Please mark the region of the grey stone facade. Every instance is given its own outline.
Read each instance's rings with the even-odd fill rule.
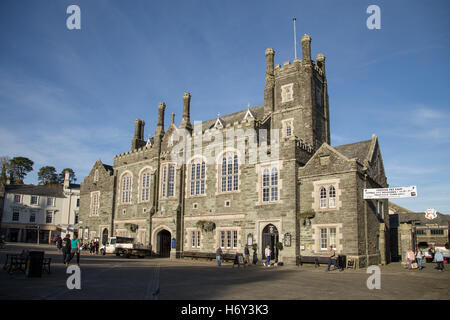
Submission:
[[[335,244],[337,252],[356,259],[358,265],[389,262],[389,223],[373,202],[363,200],[363,188],[387,187],[378,141],[375,135],[368,141],[337,147],[330,146],[329,104],[325,71],[325,57],[320,53],[313,62],[310,49],[311,38],[306,34],[302,39],[303,59],[297,59],[290,63],[274,66],[274,49],[266,49],[266,76],[263,105],[202,122],[200,135],[203,139],[202,150],[218,160],[212,164],[206,161],[203,173],[204,192],[191,194],[191,184],[195,186],[191,173],[192,165],[204,161],[198,154],[191,158],[184,148],[181,152],[188,162],[180,164],[173,159],[177,145],[172,139],[178,129],[184,129],[193,139],[191,146],[193,150],[198,126],[190,124],[190,110],[191,94],[183,94],[183,117],[178,128],[174,122],[174,115],[168,129],[164,129],[165,103],[159,103],[157,129],[149,141],[144,140],[144,121],[136,118],[134,135],[129,152],[115,155],[113,167],[103,165],[99,160],[81,185],[80,218],[89,238],[102,234],[106,229],[108,234],[132,236],[158,254],[180,257],[183,252],[214,252],[217,245],[222,246],[225,253],[243,252],[246,242],[256,243],[258,256],[261,260],[264,244],[271,245],[279,260],[292,264],[298,255],[323,255],[325,245]],[[257,136],[236,137],[231,148],[216,149],[225,141],[207,139],[213,133],[225,133],[236,129],[247,133],[249,129],[256,130]],[[237,173],[229,174],[232,185],[229,191],[220,159],[238,156],[239,162]],[[320,203],[320,188],[326,188],[328,205],[324,209]],[[259,157],[252,162],[250,146],[253,138],[256,142]],[[276,188],[267,188],[263,173],[265,169],[272,171],[269,181]],[[234,149],[240,138],[246,143],[240,153]],[[93,210],[93,196],[99,192],[98,211]],[[267,140],[259,133],[261,129],[269,130]],[[279,144],[272,143],[275,132],[279,132]],[[283,250],[276,250],[275,242],[282,242]],[[212,230],[201,226],[209,222],[214,224]],[[267,142],[269,151],[261,151]],[[388,210],[386,200],[384,212]]]

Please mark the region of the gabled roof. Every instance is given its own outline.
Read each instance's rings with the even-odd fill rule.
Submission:
[[[222,116],[219,117],[221,121],[224,126],[229,123],[233,124],[236,122],[242,122],[249,109],[255,119],[260,120],[264,117],[264,105],[260,105],[262,106],[257,106],[252,108],[248,108],[237,112]],[[208,120],[202,122],[202,130],[206,130],[214,127],[218,119],[216,116],[216,118]]]
[[[63,191],[63,186],[59,185],[55,186],[54,185],[50,186],[40,185],[34,186],[36,185],[6,185],[6,193],[23,194],[41,196],[58,197],[63,198],[65,197]]]
[[[349,159],[359,159],[361,162],[367,159],[369,151],[371,146],[372,140],[367,140],[365,141],[357,142],[355,143],[337,146],[332,147],[334,148]]]

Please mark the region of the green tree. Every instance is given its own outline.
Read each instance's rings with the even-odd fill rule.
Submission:
[[[7,171],[10,177],[11,181],[12,182],[19,183],[23,183],[23,181],[26,175],[33,170],[33,168],[34,162],[31,160],[25,157],[14,157],[14,158],[10,160],[7,166]]]
[[[70,168],[66,168],[62,170],[58,177],[59,184],[64,182],[65,175],[65,171],[68,170],[69,170],[69,179],[70,183],[74,183],[78,180],[76,179],[74,171]]]
[[[51,166],[44,166],[46,167],[41,167],[38,173],[38,178],[39,184],[43,185],[50,184],[58,183],[58,175],[57,175],[55,167]]]

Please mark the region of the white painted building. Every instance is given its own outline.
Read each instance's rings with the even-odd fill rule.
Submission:
[[[68,174],[66,174],[64,185],[39,186],[31,185],[6,185],[4,199],[0,233],[8,241],[15,242],[50,243],[52,239],[58,235],[63,237],[69,232],[72,236],[77,229],[80,193],[80,186],[77,184],[70,184]]]

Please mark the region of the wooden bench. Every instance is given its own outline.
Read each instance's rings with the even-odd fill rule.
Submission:
[[[329,257],[321,256],[297,256],[296,261],[296,265],[299,266],[303,265],[303,263],[314,263],[316,268],[320,266],[320,264],[324,264],[328,265],[329,259]],[[337,260],[337,261],[339,265],[340,260],[339,256]],[[341,267],[345,268],[345,263],[344,261],[343,263],[344,265]]]
[[[182,257],[185,258],[189,258],[197,260],[200,258],[201,259],[215,260],[216,259],[216,255],[215,253],[207,252],[197,252],[187,251],[182,253]],[[222,255],[222,260],[225,261],[234,261],[236,255],[234,254],[228,254],[228,253]]]
[[[300,266],[304,264],[305,263],[314,263],[316,268],[320,266],[321,262],[323,264],[328,264],[328,257],[320,256],[297,256],[296,262],[297,266]]]

